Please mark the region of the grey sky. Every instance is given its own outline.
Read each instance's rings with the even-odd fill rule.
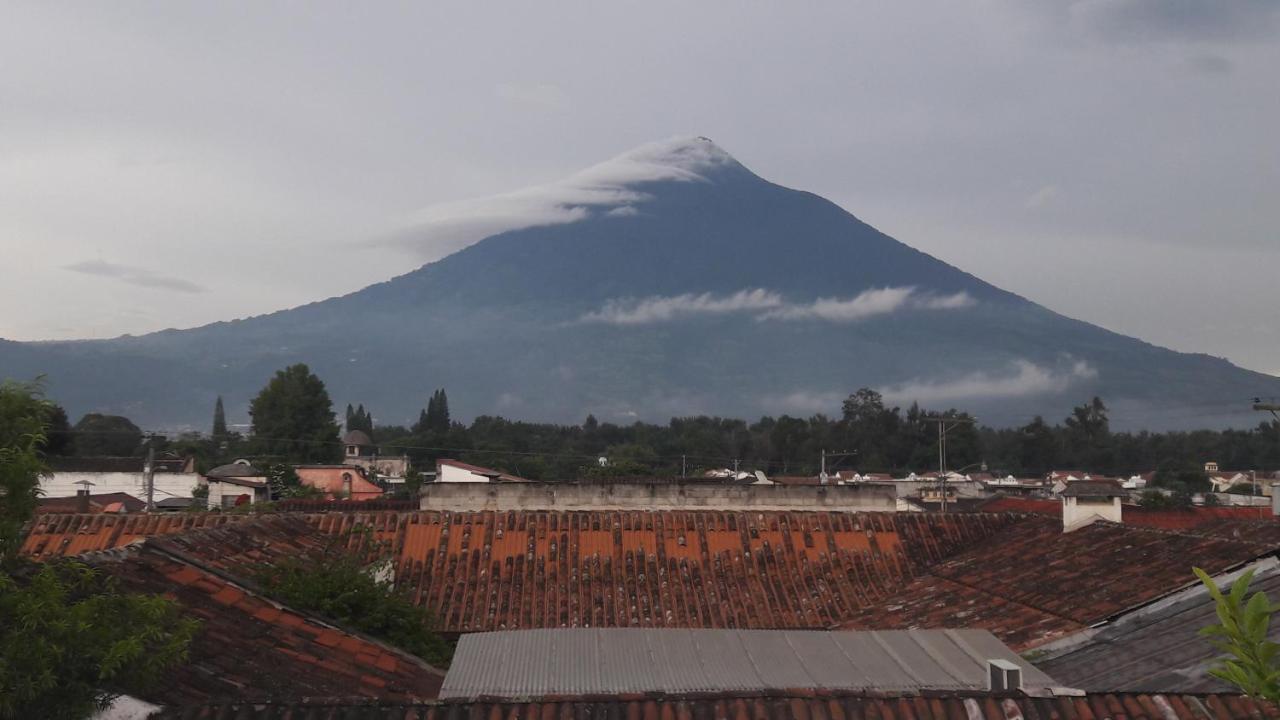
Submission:
[[[0,336],[17,339],[99,337],[185,326],[265,312],[357,289],[433,260],[434,252],[387,241],[430,207],[551,182],[642,143],[674,135],[705,134],[768,180],[821,194],[907,243],[1068,315],[1177,349],[1209,352],[1258,370],[1280,372],[1275,286],[1280,260],[1280,1],[998,0],[968,3],[641,3],[278,4],[6,3],[0,10],[0,248],[9,271],[0,289]]]

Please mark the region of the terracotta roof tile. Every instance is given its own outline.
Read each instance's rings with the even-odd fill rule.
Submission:
[[[110,573],[129,591],[167,594],[183,606],[186,613],[203,623],[190,649],[190,661],[168,673],[164,685],[142,699],[167,704],[239,700],[264,701],[305,697],[355,697],[410,700],[430,699],[437,695],[444,673],[412,656],[387,645],[327,624],[258,595],[252,586],[225,572],[229,568],[243,568],[234,557],[218,566],[203,563],[197,553],[183,552],[197,547],[214,548],[205,555],[214,556],[220,543],[229,546],[232,555],[248,556],[246,549],[258,543],[256,557],[272,558],[296,552],[307,543],[274,544],[274,540],[294,532],[315,536],[315,530],[298,518],[265,518],[177,536],[161,536],[121,549],[82,556],[84,560]]]
[[[990,630],[1015,649],[1034,647],[1058,636],[1090,625],[1194,583],[1190,567],[1197,564],[1213,575],[1275,551],[1280,545],[1280,523],[1223,523],[1193,531],[1173,532],[1101,522],[1064,534],[1057,519],[1035,518],[1006,528],[1000,534],[940,563],[877,606],[860,609],[839,626],[850,629],[978,627]]]

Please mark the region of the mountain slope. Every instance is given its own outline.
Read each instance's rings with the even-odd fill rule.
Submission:
[[[1057,315],[892,239],[818,196],[767,183],[704,138],[651,144],[555,184],[466,207],[466,214],[506,228],[433,264],[346,296],[254,318],[132,338],[62,343],[0,343],[0,374],[17,377],[48,373],[52,392],[74,413],[92,410],[123,412],[149,425],[206,422],[216,394],[226,397],[229,415],[243,419],[248,400],[274,370],[290,362],[306,361],[326,380],[337,403],[364,402],[386,423],[411,419],[434,387],[447,387],[457,415],[496,413],[523,418],[577,422],[589,412],[610,421],[700,413],[746,416],[838,412],[840,398],[860,386],[878,387],[894,402],[970,408],[991,424],[1021,423],[1037,412],[1054,419],[1096,392],[1109,400],[1118,426],[1161,428],[1254,424],[1247,398],[1280,393],[1280,381],[1207,356],[1176,353]],[[426,214],[421,233],[454,219]]]

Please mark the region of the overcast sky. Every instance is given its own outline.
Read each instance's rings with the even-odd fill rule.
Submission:
[[[1280,0],[1004,0],[922,3],[667,3],[628,3],[174,3],[5,3],[0,10],[0,246],[6,271],[0,287],[0,337],[15,339],[107,337],[257,314],[359,289],[432,260],[442,250],[384,242],[431,206],[552,181],[648,141],[676,135],[706,135],[766,179],[819,193],[896,238],[1060,312],[1176,349],[1209,352],[1254,369],[1280,373],[1280,136]]]

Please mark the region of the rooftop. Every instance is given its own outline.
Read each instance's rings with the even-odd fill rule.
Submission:
[[[986,693],[952,693],[870,696],[848,693],[793,692],[773,694],[728,694],[662,698],[619,696],[596,698],[558,698],[524,701],[439,702],[413,705],[397,704],[234,704],[164,709],[155,717],[161,720],[345,720],[356,717],[367,720],[861,720],[1027,720],[1115,718],[1165,720],[1216,720],[1230,718],[1277,718],[1280,712],[1273,704],[1236,695],[1095,694],[1078,696],[1029,697],[1022,695],[999,696]]]
[[[330,697],[420,700],[435,698],[444,674],[410,654],[280,604],[258,593],[249,579],[257,563],[322,551],[323,540],[302,518],[262,517],[178,535],[158,536],[113,550],[83,555],[81,559],[109,573],[129,591],[164,594],[182,605],[186,614],[202,622],[185,663],[167,672],[164,684],[141,699],[164,704],[175,704]]]
[[[1230,692],[1231,687],[1207,674],[1219,654],[1198,630],[1217,622],[1214,603],[1203,586],[1196,585],[1172,597],[1126,615],[1107,625],[1072,636],[1044,649],[1047,654],[1037,659],[1036,664],[1066,685],[1092,691],[1189,692]],[[1273,599],[1280,591],[1280,563],[1270,558],[1260,563],[1249,592],[1265,591]],[[1272,640],[1280,640],[1280,627],[1272,627],[1269,633]]]
[[[891,597],[851,613],[851,620],[840,625],[848,629],[977,627],[988,629],[1016,650],[1031,648],[1080,630],[1193,584],[1192,563],[1215,575],[1273,553],[1280,547],[1280,523],[1225,522],[1192,531],[1166,531],[1099,521],[1064,535],[1059,520],[1042,516],[1012,525],[998,534],[930,567],[925,575],[911,580]]]
[[[416,601],[432,611],[446,631],[459,632],[548,627],[689,627],[787,629],[830,627],[883,600],[938,562],[1027,519],[1012,515],[905,513],[642,511],[459,513],[418,511],[318,513],[304,516],[311,526],[331,535],[366,526],[394,552],[398,580],[412,589]],[[22,549],[30,556],[44,558],[116,547],[138,538],[236,522],[245,517],[228,513],[148,516],[43,516],[34,523]]]
[[[439,697],[457,699],[581,696],[634,693],[671,695],[716,692],[778,692],[793,688],[874,692],[916,692],[924,690],[983,691],[988,687],[987,660],[1000,659],[1022,667],[1023,687],[1044,692],[1058,683],[1013,653],[986,630],[957,630],[860,632],[687,629],[582,628],[512,631],[463,635]]]

